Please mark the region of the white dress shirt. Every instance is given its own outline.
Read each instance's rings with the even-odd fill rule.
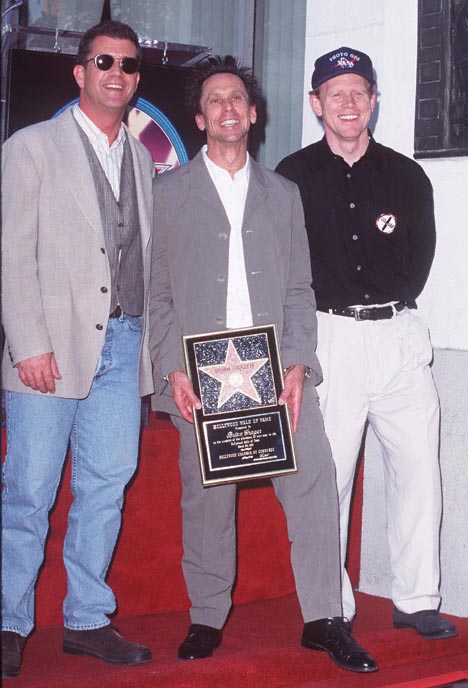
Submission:
[[[73,107],[73,116],[88,138],[96,154],[113,191],[115,197],[118,201],[120,194],[120,185],[121,169],[124,147],[125,135],[125,126],[121,124],[117,139],[109,146],[108,138],[106,134],[99,129],[81,109],[77,103]]]
[[[242,234],[242,226],[250,172],[250,159],[248,153],[245,166],[236,173],[233,179],[229,172],[215,164],[209,158],[207,154],[207,145],[202,148],[203,157],[212,180],[217,190],[230,224],[228,279],[226,314],[226,325],[229,329],[248,327],[253,324],[245,264]]]

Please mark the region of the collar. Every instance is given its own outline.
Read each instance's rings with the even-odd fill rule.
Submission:
[[[245,165],[239,170],[235,174],[233,179],[228,171],[214,163],[207,155],[207,146],[206,144],[202,147],[201,151],[203,159],[210,173],[220,180],[225,180],[227,176],[230,181],[245,179],[244,180],[248,183],[250,175],[251,162],[249,153],[247,153],[247,157]]]
[[[374,164],[378,162],[379,158],[379,153],[378,146],[374,139],[370,130],[368,130],[369,140],[369,144],[364,154],[352,167],[360,166],[361,167],[368,164]],[[337,160],[347,165],[343,158],[332,151],[326,139],[326,135],[317,143],[317,154],[318,152],[320,162],[324,164],[332,160]]]
[[[125,124],[121,123],[117,139],[109,146],[107,135],[85,114],[78,104],[73,105],[73,115],[78,123],[86,134],[93,145],[96,145],[105,150],[111,150],[123,144],[126,134],[126,129]]]

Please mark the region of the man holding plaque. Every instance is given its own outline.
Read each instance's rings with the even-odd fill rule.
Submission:
[[[326,651],[340,668],[367,673],[378,669],[374,659],[352,638],[348,624],[342,619],[337,497],[333,464],[314,385],[321,380],[321,370],[315,354],[316,320],[303,211],[297,187],[289,181],[261,167],[247,153],[248,132],[256,120],[257,84],[250,71],[229,57],[211,57],[194,71],[188,99],[199,129],[206,132],[207,144],[191,163],[158,178],[154,185],[155,234],[150,301],[150,338],[156,387],[155,408],[170,413],[181,442],[179,462],[182,479],[183,539],[183,570],[191,604],[191,627],[179,650],[180,660],[207,658],[221,645],[223,627],[231,607],[231,592],[236,570],[235,483],[202,487],[192,415],[203,407],[185,370],[182,337],[275,324],[286,378],[278,403],[290,406],[298,472],[271,480],[286,516],[291,547],[291,560],[304,622],[302,644],[311,649]],[[233,347],[229,355],[236,357]]]

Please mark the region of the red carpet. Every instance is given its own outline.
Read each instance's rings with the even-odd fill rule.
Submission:
[[[225,631],[223,644],[213,658],[191,662],[177,661],[177,648],[188,628],[188,603],[181,571],[180,479],[177,466],[178,436],[169,422],[152,414],[149,426],[143,431],[139,472],[127,493],[123,528],[111,569],[109,579],[119,601],[119,613],[114,623],[124,635],[148,645],[153,652],[153,662],[136,667],[116,667],[94,659],[65,655],[62,651],[61,606],[66,586],[62,555],[63,540],[70,501],[68,465],[51,520],[45,563],[37,587],[36,606],[38,631],[28,640],[21,677],[4,683],[15,688],[196,688],[389,688],[404,682],[425,679],[429,681],[400,688],[434,688],[442,675],[468,674],[468,619],[454,619],[460,631],[459,638],[426,642],[411,630],[393,630],[391,623],[391,602],[380,598],[358,595],[358,615],[355,625],[355,636],[376,656],[381,668],[378,673],[363,676],[339,669],[323,654],[300,647],[302,621],[294,590],[284,516],[269,484],[243,486],[239,491],[238,528],[238,576],[234,595],[235,609]],[[350,571],[354,581],[358,581],[362,490],[358,480],[350,539]]]
[[[355,624],[355,636],[377,657],[381,671],[364,676],[341,670],[330,661],[327,655],[302,648],[299,643],[302,623],[295,595],[237,606],[225,630],[222,646],[212,658],[190,662],[182,662],[177,659],[177,647],[186,633],[189,618],[185,612],[179,612],[117,619],[116,624],[124,634],[151,647],[154,659],[151,663],[134,667],[116,667],[91,658],[66,655],[61,650],[62,629],[58,627],[39,630],[28,642],[21,676],[4,684],[16,688],[181,688],[363,688],[395,687],[399,682],[420,681],[400,688],[423,688],[442,684],[421,682],[422,678],[440,677],[445,674],[468,677],[468,619],[452,619],[457,623],[460,634],[457,638],[432,641],[424,640],[411,630],[394,630],[391,625],[391,603],[387,600],[358,594],[359,615]]]

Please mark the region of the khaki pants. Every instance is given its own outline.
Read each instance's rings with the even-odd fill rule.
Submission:
[[[406,613],[411,613],[424,609],[437,609],[440,603],[439,586],[439,535],[441,511],[441,493],[438,457],[439,427],[439,403],[430,368],[432,353],[427,327],[413,311],[405,309],[389,320],[357,321],[351,318],[318,312],[318,355],[325,378],[318,388],[326,429],[336,466],[340,508],[341,553],[344,563],[347,546],[349,510],[357,459],[366,422],[370,424],[381,445],[384,463],[388,546],[393,577],[392,598],[397,608]],[[343,568],[343,614],[351,620],[355,613],[355,601],[348,575]]]

